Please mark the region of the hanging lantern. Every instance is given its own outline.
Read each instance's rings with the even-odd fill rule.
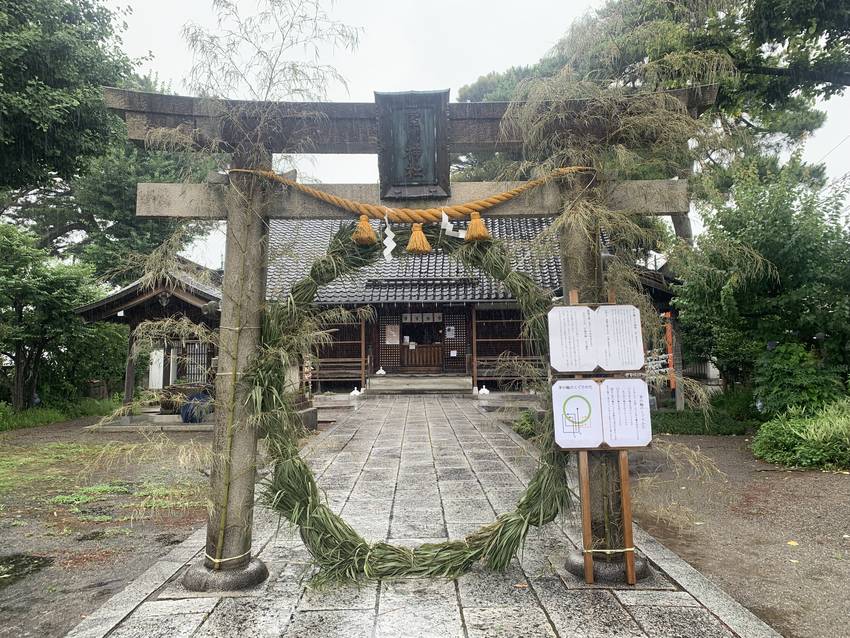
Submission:
[[[358,224],[352,236],[353,241],[357,244],[362,246],[371,245],[377,243],[377,237],[374,230],[371,226],[367,215],[364,214],[360,216]]]
[[[478,212],[472,212],[470,215],[470,221],[467,228],[465,239],[465,241],[471,241],[490,240],[492,238]]]
[[[425,254],[431,252],[432,249],[422,230],[422,224],[420,223],[413,224],[410,239],[406,248],[407,252],[414,254]]]

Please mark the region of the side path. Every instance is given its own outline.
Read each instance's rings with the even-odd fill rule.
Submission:
[[[306,587],[314,568],[297,532],[281,526],[272,512],[257,510],[254,546],[270,569],[270,579],[254,590],[220,595],[191,593],[178,583],[187,562],[202,550],[204,529],[194,535],[67,635],[74,637],[222,637],[238,635],[312,637],[399,637],[576,636],[753,638],[779,635],[640,529],[636,531],[636,544],[652,563],[652,575],[635,586],[589,585],[560,569],[566,553],[581,536],[575,518],[530,531],[524,550],[504,574],[479,568],[455,581],[410,579],[338,587],[319,592]],[[432,397],[384,397],[366,400],[359,410],[314,441],[304,452],[332,506],[368,539],[413,545],[424,542],[460,538],[512,508],[537,466],[533,449],[469,400]]]

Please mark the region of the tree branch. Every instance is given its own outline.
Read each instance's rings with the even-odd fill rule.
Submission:
[[[844,86],[850,86],[850,72],[837,70],[821,70],[809,68],[774,67],[742,63],[738,67],[739,71],[743,73],[789,78],[801,82],[814,82],[829,83]]]

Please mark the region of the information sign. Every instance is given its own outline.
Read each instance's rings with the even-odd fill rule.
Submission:
[[[553,385],[552,394],[556,444],[563,449],[595,449],[604,444],[613,448],[640,447],[648,445],[651,441],[651,430],[648,388],[646,382],[640,379],[607,379],[601,381],[590,379],[560,379]]]
[[[639,311],[636,307],[629,305],[609,305],[597,307],[596,311],[586,306],[557,306],[549,312],[548,319],[551,365],[557,372],[591,372],[599,368],[605,371],[632,371],[641,369],[645,363]]]
[[[387,324],[385,331],[385,344],[390,345],[399,345],[400,341],[400,324]]]

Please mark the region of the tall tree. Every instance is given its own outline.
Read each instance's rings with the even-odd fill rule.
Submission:
[[[110,143],[115,133],[117,121],[106,112],[101,96],[101,86],[116,86],[130,73],[132,64],[120,48],[119,33],[115,14],[97,0],[0,0],[0,173],[0,191],[28,189],[48,183],[55,177],[69,179],[83,170],[89,159],[100,155]]]
[[[682,245],[673,255],[674,269],[684,282],[677,288],[675,302],[684,332],[686,349],[694,357],[711,359],[728,381],[749,381],[756,360],[769,343],[797,343],[818,348],[833,365],[850,364],[850,233],[843,218],[845,193],[835,188],[824,190],[799,176],[807,170],[796,155],[786,165],[765,171],[755,158],[735,161],[730,170],[732,187],[729,194],[716,191],[708,193],[701,211],[707,227],[692,249]]]
[[[89,162],[85,173],[68,180],[55,180],[51,185],[30,191],[0,212],[0,217],[27,229],[37,238],[37,245],[57,256],[74,257],[92,266],[96,276],[108,279],[115,284],[122,284],[140,275],[140,266],[127,259],[129,255],[148,255],[182,226],[182,245],[186,245],[206,227],[202,223],[185,224],[169,219],[145,219],[136,217],[136,191],[139,182],[175,182],[201,179],[213,165],[212,160],[189,152],[163,151],[139,148],[119,138],[98,157]]]
[[[509,100],[523,96],[528,79],[554,75],[554,71],[566,69],[578,79],[612,82],[622,86],[667,88],[714,81],[720,84],[718,97],[709,114],[716,119],[718,133],[703,157],[709,171],[722,177],[729,156],[756,150],[776,151],[778,145],[794,144],[823,124],[824,114],[815,108],[815,99],[840,93],[850,81],[850,4],[839,2],[796,2],[792,0],[745,0],[704,2],[695,0],[612,0],[572,23],[563,38],[539,63],[487,75],[460,90],[460,100]]]
[[[36,247],[34,237],[8,224],[0,224],[0,355],[8,359],[13,366],[11,397],[14,408],[23,409],[30,406],[34,397],[42,368],[50,354],[61,349],[66,339],[71,338],[82,323],[73,310],[97,293],[88,268],[52,262],[45,251]]]

